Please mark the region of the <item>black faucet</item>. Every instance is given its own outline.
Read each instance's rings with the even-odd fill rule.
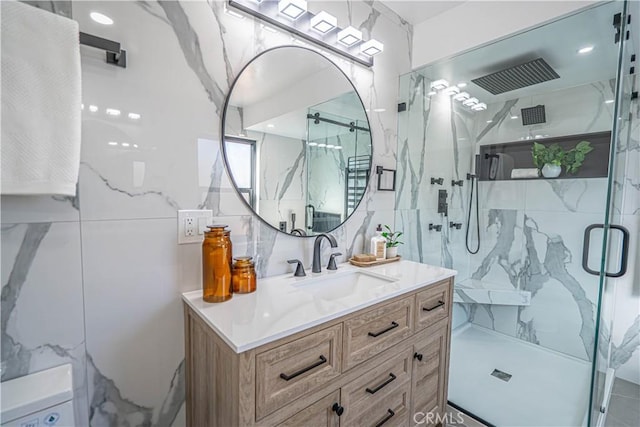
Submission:
[[[322,239],[325,238],[330,242],[332,248],[337,248],[337,242],[335,238],[330,234],[326,233],[322,233],[317,236],[314,242],[313,260],[312,269],[313,273],[321,273],[321,247]]]

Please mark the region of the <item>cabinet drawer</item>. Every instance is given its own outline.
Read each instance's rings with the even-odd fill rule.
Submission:
[[[341,391],[341,403],[345,410],[341,420],[344,425],[369,425],[373,426],[389,415],[389,420],[383,425],[396,425],[405,424],[410,409],[409,398],[411,382],[412,362],[413,352],[410,348],[386,361],[381,363],[373,369],[343,387]],[[392,417],[389,408],[394,413]]]
[[[414,329],[413,325],[414,319],[413,313],[414,297],[409,297],[366,312],[344,322],[343,369],[346,370],[398,343],[412,334]]]
[[[282,407],[308,392],[328,383],[340,375],[341,369],[340,353],[342,338],[342,325],[338,324],[257,355],[256,360],[256,418],[260,419]]]
[[[339,427],[339,417],[332,408],[334,404],[339,404],[340,400],[340,391],[336,390],[306,408],[302,410],[279,425],[279,427]]]
[[[424,329],[440,320],[449,316],[450,310],[450,283],[448,280],[432,286],[416,295],[416,330]]]

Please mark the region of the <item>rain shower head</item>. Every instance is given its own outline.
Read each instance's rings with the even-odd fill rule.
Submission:
[[[494,95],[496,95],[559,78],[560,77],[543,58],[538,58],[531,61],[508,68],[471,80],[471,81]]]
[[[543,123],[547,122],[546,121],[545,105],[538,105],[537,106],[526,108],[522,108],[521,111],[522,122],[523,126]]]

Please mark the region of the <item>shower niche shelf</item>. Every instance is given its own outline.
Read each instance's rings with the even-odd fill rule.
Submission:
[[[567,174],[564,168],[558,179],[595,178],[608,177],[609,154],[611,139],[611,131],[600,132],[513,142],[484,145],[480,146],[480,152],[476,167],[480,181],[524,180],[511,178],[511,170],[522,168],[535,168],[532,157],[532,151],[533,143],[536,142],[548,145],[556,143],[567,150],[574,147],[581,141],[589,141],[594,150],[587,155],[580,169],[574,174]],[[542,177],[530,179],[546,179]]]

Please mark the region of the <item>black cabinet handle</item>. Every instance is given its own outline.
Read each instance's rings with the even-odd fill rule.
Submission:
[[[445,305],[445,302],[441,300],[439,300],[437,304],[434,306],[430,308],[423,307],[423,311],[430,311],[435,310],[435,309],[444,305]]]
[[[393,373],[389,373],[389,378],[379,385],[372,389],[368,388],[366,388],[366,392],[371,393],[369,394],[374,394],[396,379],[397,378]]]
[[[341,416],[344,412],[344,407],[340,406],[338,403],[334,403],[331,409],[339,416]]]
[[[419,361],[422,361],[423,357],[423,355],[419,353],[415,352],[413,357]]]
[[[623,235],[622,245],[621,262],[620,268],[618,272],[614,273],[605,272],[606,277],[611,277],[615,278],[620,277],[626,274],[628,262],[629,244],[629,232],[625,227],[618,225],[610,224],[609,228],[621,231]],[[605,228],[605,224],[592,224],[585,228],[583,244],[582,265],[585,271],[593,275],[599,276],[601,272],[593,270],[588,267],[588,261],[590,241],[590,236],[592,231],[597,228]]]
[[[375,425],[375,427],[380,427],[390,420],[395,414],[394,410],[388,409],[387,413],[388,413],[382,420]]]
[[[391,326],[383,330],[376,333],[370,332],[368,334],[369,336],[374,337],[378,337],[378,336],[390,331],[391,330],[399,326],[399,324],[394,321],[392,321],[391,324]]]
[[[319,358],[319,361],[294,373],[289,375],[282,373],[280,374],[280,378],[285,379],[283,380],[288,381],[298,376],[327,362],[327,360],[322,354]]]

